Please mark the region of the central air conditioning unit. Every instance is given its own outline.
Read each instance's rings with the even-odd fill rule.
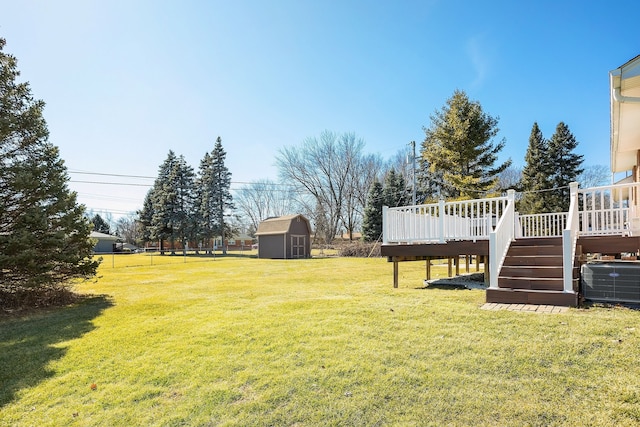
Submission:
[[[640,262],[628,261],[610,261],[606,262],[592,262],[582,265],[581,270],[581,282],[582,292],[584,299],[593,301],[639,303],[640,301]]]

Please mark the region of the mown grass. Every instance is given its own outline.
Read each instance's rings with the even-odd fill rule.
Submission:
[[[17,318],[0,319],[0,425],[76,426],[148,425],[297,426],[336,425],[364,426],[383,425],[637,425],[640,421],[639,312],[618,307],[590,307],[553,315],[481,310],[485,292],[423,287],[424,263],[405,263],[400,266],[400,288],[392,289],[391,265],[380,259],[329,258],[301,260],[264,260],[242,257],[219,257],[215,261],[125,268],[101,268],[99,281],[78,286],[80,291],[95,296],[75,306]],[[447,268],[436,268],[434,273],[445,274]]]

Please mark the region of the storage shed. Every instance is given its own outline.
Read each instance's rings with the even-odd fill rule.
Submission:
[[[301,214],[269,218],[261,222],[258,226],[256,234],[258,238],[258,258],[264,258],[277,259],[308,258],[311,254],[311,229],[309,221]]]

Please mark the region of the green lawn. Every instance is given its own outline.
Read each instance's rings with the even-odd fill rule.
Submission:
[[[435,288],[423,289],[424,263],[405,263],[400,265],[400,288],[392,289],[392,265],[381,259],[316,258],[305,260],[265,260],[237,256],[221,257],[194,262],[148,265],[143,255],[130,255],[127,263],[143,266],[114,268],[107,263],[101,267],[99,280],[81,285],[77,290],[94,296],[75,306],[24,317],[0,318],[0,425],[14,426],[247,426],[526,425],[638,425],[640,421],[640,312],[622,308],[591,307],[562,314],[539,314],[482,310],[484,291]],[[443,275],[445,266],[433,270]]]

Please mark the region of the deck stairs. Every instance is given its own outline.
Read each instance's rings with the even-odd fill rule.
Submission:
[[[498,288],[487,288],[487,302],[499,303],[522,304],[576,306],[578,302],[577,296],[579,272],[579,266],[574,260],[573,276],[574,292],[564,292],[563,283],[562,237],[548,237],[546,238],[533,238],[519,239],[511,243],[498,278]],[[576,259],[578,259],[580,250],[576,247]]]

